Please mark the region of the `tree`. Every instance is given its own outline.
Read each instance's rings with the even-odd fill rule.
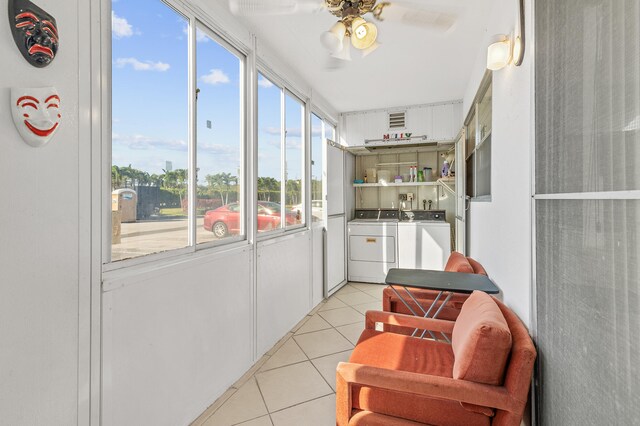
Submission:
[[[186,190],[188,181],[188,171],[185,169],[178,169],[171,171],[167,171],[163,169],[164,174],[160,176],[162,183],[163,187],[173,192],[178,194],[180,199],[180,205],[184,204],[183,203],[183,199],[186,194]]]
[[[205,179],[211,190],[219,193],[221,197],[223,204],[229,204],[229,192],[236,192],[232,187],[238,185],[238,178],[228,173],[221,172],[214,175],[207,175]]]
[[[259,200],[262,195],[262,201],[271,201],[271,196],[273,193],[280,194],[280,182],[274,178],[270,177],[258,177],[257,181],[258,185],[258,194]],[[276,202],[280,202],[279,198]]]

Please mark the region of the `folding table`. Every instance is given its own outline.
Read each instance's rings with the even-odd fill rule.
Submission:
[[[499,288],[486,275],[432,270],[406,269],[392,268],[387,274],[385,282],[394,292],[402,303],[416,316],[422,316],[426,318],[436,318],[451,298],[454,293],[471,293],[476,290],[482,291],[489,294],[499,294]],[[428,289],[438,291],[437,295],[429,307],[422,306],[411,293],[410,288]],[[407,296],[417,305],[421,313],[416,312],[394,286],[402,287],[405,291]],[[438,340],[430,330],[425,330],[420,337],[424,338],[427,331],[434,340]],[[438,302],[446,294],[445,298],[442,303],[433,314]],[[441,333],[445,340],[450,343],[447,336]],[[417,335],[418,329],[415,329],[412,336]]]

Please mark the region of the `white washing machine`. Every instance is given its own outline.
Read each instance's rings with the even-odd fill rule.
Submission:
[[[356,209],[355,220],[348,222],[348,281],[379,283],[384,283],[389,269],[398,267],[396,247],[397,247],[399,212],[394,209]]]
[[[398,224],[398,268],[438,270],[443,270],[451,252],[451,233],[450,224],[445,221],[445,211],[439,210],[428,210],[424,211],[410,211],[402,212],[401,220]]]

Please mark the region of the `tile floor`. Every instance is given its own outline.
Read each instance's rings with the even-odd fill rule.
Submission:
[[[191,426],[287,426],[291,425],[320,426],[335,426],[335,370],[338,362],[347,361],[364,326],[364,312],[374,309],[381,310],[383,285],[349,283],[327,300],[318,306],[285,336],[232,387],[199,417]]]

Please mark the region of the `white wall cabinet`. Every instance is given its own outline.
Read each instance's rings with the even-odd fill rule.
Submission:
[[[454,141],[463,123],[463,110],[461,101],[453,101],[445,103],[429,104],[381,110],[353,112],[342,114],[343,143],[350,147],[363,146],[366,140],[381,139],[384,134],[409,132],[416,136],[426,135],[428,141]],[[390,129],[388,113],[406,111],[406,126],[402,129]]]

